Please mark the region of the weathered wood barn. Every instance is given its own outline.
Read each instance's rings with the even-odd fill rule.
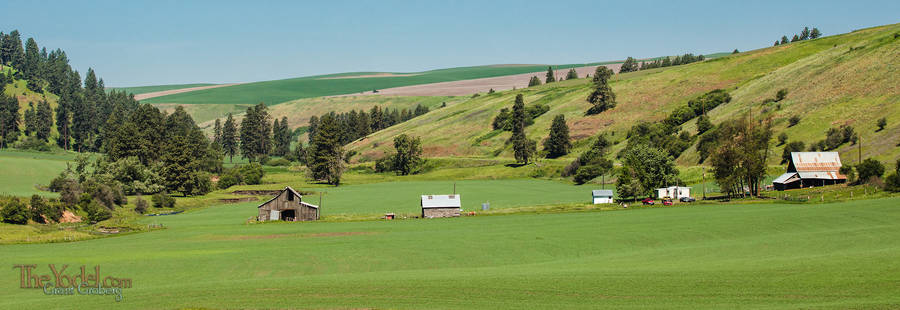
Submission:
[[[456,194],[451,195],[422,195],[421,198],[422,218],[456,217],[460,216],[461,204],[460,195]]]
[[[265,221],[280,220],[285,221],[307,221],[319,219],[319,207],[302,201],[302,196],[291,187],[287,187],[274,197],[258,206],[258,221]]]
[[[842,164],[838,152],[791,152],[791,160],[786,173],[780,176],[773,181],[773,185],[776,190],[782,191],[787,189],[791,189],[814,186],[821,186],[837,184],[846,182],[846,176],[839,173]]]

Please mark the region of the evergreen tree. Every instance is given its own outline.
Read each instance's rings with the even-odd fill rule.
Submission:
[[[222,130],[222,134],[221,141],[223,150],[225,155],[229,156],[230,162],[233,162],[233,157],[236,153],[238,148],[237,129],[234,122],[233,117],[230,112],[227,117]]]
[[[799,36],[795,34],[792,38],[790,42],[793,42],[791,43],[795,42],[800,41],[800,40]]]
[[[241,145],[240,147],[242,155],[252,161],[260,159],[264,155],[269,154],[272,147],[271,126],[266,106],[261,103],[253,107],[248,107],[243,120],[241,122],[240,135]]]
[[[213,136],[213,143],[220,145],[222,144],[222,127],[220,119],[216,118],[214,125]]]
[[[308,124],[308,143],[311,144],[313,138],[317,133],[318,128],[319,124],[319,118],[314,115],[309,118]],[[380,112],[376,114],[376,111],[379,111],[378,106],[374,106],[372,109],[372,131],[376,131],[381,129],[380,125],[382,120]]]
[[[277,156],[286,156],[290,153],[291,133],[287,121],[287,117],[283,117],[280,122],[276,119],[273,125],[273,133],[274,147],[273,154]]]
[[[508,142],[513,144],[514,155],[517,162],[527,164],[536,151],[536,142],[530,140],[525,136],[524,129],[526,122],[526,113],[524,103],[524,99],[522,94],[517,94],[513,107],[510,122],[513,133]]]
[[[550,131],[549,137],[544,142],[543,146],[548,158],[556,158],[567,154],[572,146],[569,137],[569,129],[563,115],[559,113],[553,120]]]
[[[704,114],[703,114],[698,117],[697,124],[698,135],[702,134],[713,128],[714,125],[711,122],[708,117]]]
[[[787,36],[782,36],[781,41],[780,39],[780,44],[785,44],[789,43]]]
[[[29,102],[29,108],[25,110],[24,115],[24,120],[25,128],[24,133],[26,137],[29,136],[36,131],[36,110],[33,102]]]
[[[38,46],[36,42],[33,38],[29,38],[26,42],[25,48],[24,61],[23,67],[21,69],[26,79],[30,81],[39,77],[39,70],[40,66],[41,58]]]
[[[614,108],[616,105],[616,97],[608,83],[609,79],[613,73],[612,71],[604,66],[598,66],[594,76],[593,76],[594,90],[586,100],[593,105],[586,113],[588,115],[598,114],[607,110]]]
[[[37,124],[36,129],[36,137],[41,141],[46,142],[50,138],[53,122],[52,110],[49,103],[45,100],[38,103],[36,114],[36,120]]]
[[[799,39],[802,40],[806,40],[810,38],[810,31],[808,27],[803,27],[805,28],[801,31]]]
[[[779,41],[777,40],[776,39],[773,46],[778,46],[779,45]]]
[[[814,27],[810,33],[809,35],[810,39],[814,39],[818,38],[822,35],[820,31],[816,28]]]
[[[740,53],[738,49],[734,49],[732,53],[732,54],[736,54]]]
[[[632,72],[637,71],[638,69],[638,65],[633,57],[628,57],[622,65],[619,73]]]
[[[537,76],[533,76],[529,81],[528,87],[536,86],[541,85],[541,81],[540,80]]]
[[[311,177],[315,180],[321,180],[336,186],[340,184],[340,180],[343,170],[343,166],[342,162],[343,152],[340,140],[340,134],[341,130],[339,121],[332,112],[321,117],[315,135],[311,138],[311,142],[307,152],[307,165],[311,173]]]
[[[552,67],[548,66],[548,68],[547,72],[545,76],[545,83],[551,83],[556,81]]]
[[[17,98],[0,93],[0,149],[7,147],[18,139],[20,132],[19,126],[20,122],[19,106]]]
[[[568,72],[566,78],[566,80],[578,79],[578,75],[577,71],[573,68],[571,68]]]
[[[71,95],[65,94],[60,97],[56,113],[56,127],[59,135],[57,139],[57,145],[65,150],[69,150],[69,145],[71,138],[71,115],[70,111],[72,103],[71,100]]]

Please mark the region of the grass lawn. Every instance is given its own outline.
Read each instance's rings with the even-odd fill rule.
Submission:
[[[41,290],[18,289],[19,270],[10,268],[0,271],[1,308],[175,308],[186,307],[235,308],[470,308],[493,309],[551,308],[897,308],[900,304],[897,288],[900,271],[900,212],[895,212],[900,198],[813,205],[756,204],[682,207],[603,212],[516,215],[446,219],[318,223],[243,224],[256,211],[254,203],[213,207],[180,215],[148,218],[144,222],[164,224],[168,229],[139,234],[69,243],[0,246],[0,265],[37,264],[39,273],[51,274],[47,264],[69,264],[70,269],[100,265],[104,275],[133,279],[133,287],[124,291],[124,300],[117,304],[111,296],[45,296]]]
[[[75,155],[71,153],[46,153],[12,150],[0,150],[0,195],[29,196],[36,194],[49,197],[58,195],[53,193],[37,190],[36,185],[46,186],[55,177],[66,168],[66,162],[74,161]]]

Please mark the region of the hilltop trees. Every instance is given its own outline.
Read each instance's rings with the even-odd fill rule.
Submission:
[[[622,65],[620,69],[619,73],[624,73],[638,71],[638,65],[636,61],[633,57],[628,57]]]
[[[691,53],[688,53],[683,55],[671,57],[669,56],[657,58],[656,60],[649,62],[641,62],[639,70],[658,68],[672,66],[682,65],[705,60],[705,56],[701,55],[696,55],[696,56]]]
[[[598,66],[593,77],[594,91],[588,96],[587,101],[593,105],[586,113],[588,115],[598,114],[603,112],[616,106],[616,97],[609,84],[609,79],[613,73],[612,71],[604,66]]]
[[[562,114],[560,114],[554,117],[550,130],[550,134],[543,144],[544,149],[547,153],[547,158],[556,158],[568,154],[570,149],[572,146],[569,135],[569,129],[566,123],[565,118]]]
[[[311,138],[309,147],[307,150],[307,165],[310,170],[311,179],[323,181],[336,186],[340,184],[340,180],[343,170],[343,166],[342,162],[343,152],[342,145],[340,137],[341,129],[339,121],[334,113],[330,113],[322,116],[319,120],[315,135]]]
[[[545,76],[545,83],[549,83],[556,82],[556,78],[555,78],[553,68],[548,66],[548,68],[547,72]]]
[[[789,43],[788,38],[787,36],[782,36],[782,37],[779,43],[781,44],[785,44]]]
[[[809,36],[810,39],[815,39],[819,38],[822,34],[821,33],[818,29],[814,27],[810,33]]]
[[[280,122],[276,119],[272,126],[272,132],[273,136],[274,148],[272,154],[278,156],[287,156],[290,152],[290,147],[292,136],[288,123],[287,117],[282,117]]]
[[[566,80],[578,79],[578,74],[575,68],[571,68],[568,72],[566,76]]]
[[[537,86],[541,85],[541,81],[540,80],[537,76],[533,76],[529,81],[528,87]]]

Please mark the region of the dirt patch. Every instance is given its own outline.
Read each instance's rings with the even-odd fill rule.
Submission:
[[[249,202],[258,200],[258,198],[254,197],[243,197],[239,198],[225,198],[219,199],[220,202],[228,204],[233,203]]]
[[[242,84],[243,83],[231,83],[229,84],[222,84],[207,86],[194,87],[178,89],[162,91],[139,94],[135,95],[135,100],[139,100],[138,101],[151,98],[158,97],[175,94],[195,91],[216,88],[225,87]]]
[[[81,222],[82,218],[67,210],[65,210],[60,218],[59,222],[62,223],[74,223]]]
[[[377,94],[370,91],[361,93],[367,95],[387,95],[410,96],[456,96],[471,95],[477,93],[485,93],[492,89],[496,91],[527,87],[529,79],[533,76],[538,76],[543,82],[546,71],[535,72],[495,77],[446,82],[435,83],[380,89]],[[583,78],[586,74],[593,74],[598,66],[588,66],[575,68],[578,73],[579,77]],[[554,71],[554,75],[558,77],[565,77],[569,69],[558,69]],[[622,63],[617,64],[609,64],[604,66],[618,72]]]
[[[327,77],[317,79],[319,80],[345,79],[368,78],[392,77],[399,77],[416,76],[421,74],[419,73],[402,74],[388,73],[378,73],[374,74],[360,75],[349,76],[345,76]]]

